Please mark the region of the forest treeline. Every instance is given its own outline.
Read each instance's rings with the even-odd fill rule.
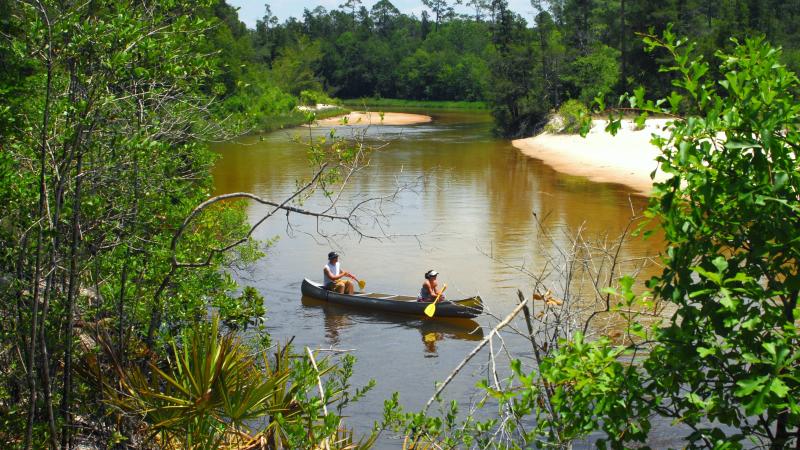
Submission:
[[[297,95],[303,89],[322,91],[339,98],[379,97],[424,100],[485,101],[490,105],[500,133],[509,136],[525,135],[543,126],[547,113],[571,98],[589,104],[598,94],[610,100],[641,85],[658,96],[670,90],[672,74],[658,71],[666,55],[645,53],[639,33],[661,34],[671,22],[677,34],[698,43],[697,53],[712,61],[714,52],[734,47],[731,39],[763,34],[771,44],[783,47],[784,62],[794,69],[800,67],[800,4],[792,1],[745,0],[714,2],[692,0],[657,2],[623,0],[578,0],[532,1],[530,17],[510,10],[506,0],[424,0],[420,5],[427,7],[420,16],[404,14],[389,0],[380,0],[369,6],[360,0],[346,0],[336,9],[328,10],[321,6],[305,10],[302,17],[280,21],[267,9],[253,31],[244,29],[231,12],[227,22],[240,46],[227,56],[232,67],[238,61],[270,67],[282,89]],[[456,13],[456,3],[468,8],[469,14]]]

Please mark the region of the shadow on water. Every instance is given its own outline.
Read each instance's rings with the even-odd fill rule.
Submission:
[[[369,311],[357,308],[334,304],[303,295],[301,301],[304,307],[322,309],[324,314],[324,324],[326,336],[333,345],[338,345],[340,341],[339,337],[343,331],[357,324],[362,325],[367,324],[395,326],[418,330],[421,335],[421,340],[426,356],[437,356],[437,343],[449,339],[465,341],[478,341],[484,338],[483,329],[479,323],[471,319],[459,318],[426,318],[410,315],[386,313],[381,311]]]

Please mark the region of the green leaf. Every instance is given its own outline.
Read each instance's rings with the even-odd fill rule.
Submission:
[[[709,356],[714,355],[718,352],[716,348],[711,348],[699,347],[698,346],[697,351],[700,356],[704,358]]]
[[[724,257],[720,256],[719,256],[713,260],[713,264],[718,270],[721,273],[727,270],[728,266],[728,264]]]
[[[774,378],[771,385],[771,391],[781,398],[785,398],[789,392],[789,387],[779,378]]]
[[[760,377],[742,380],[741,380],[736,383],[739,388],[735,391],[735,395],[739,397],[743,397],[751,395],[754,392],[758,391],[764,387],[764,383],[770,378],[768,374]]]

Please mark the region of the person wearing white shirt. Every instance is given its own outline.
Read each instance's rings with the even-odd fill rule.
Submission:
[[[338,253],[331,251],[328,255],[328,263],[323,267],[324,283],[325,288],[340,293],[353,294],[354,290],[354,285],[353,281],[344,278],[346,277],[357,280],[355,276],[349,272],[342,270],[340,266]]]

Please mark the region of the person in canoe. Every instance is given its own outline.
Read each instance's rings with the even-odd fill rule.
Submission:
[[[422,285],[417,301],[422,302],[433,302],[439,295],[439,301],[443,301],[445,297],[438,288],[437,277],[439,273],[434,270],[429,270],[424,274],[425,280]]]
[[[347,277],[357,281],[357,278],[349,272],[342,270],[340,266],[338,253],[333,251],[328,254],[328,263],[323,267],[324,285],[326,289],[340,293],[349,294],[354,294],[354,282],[345,278]]]

